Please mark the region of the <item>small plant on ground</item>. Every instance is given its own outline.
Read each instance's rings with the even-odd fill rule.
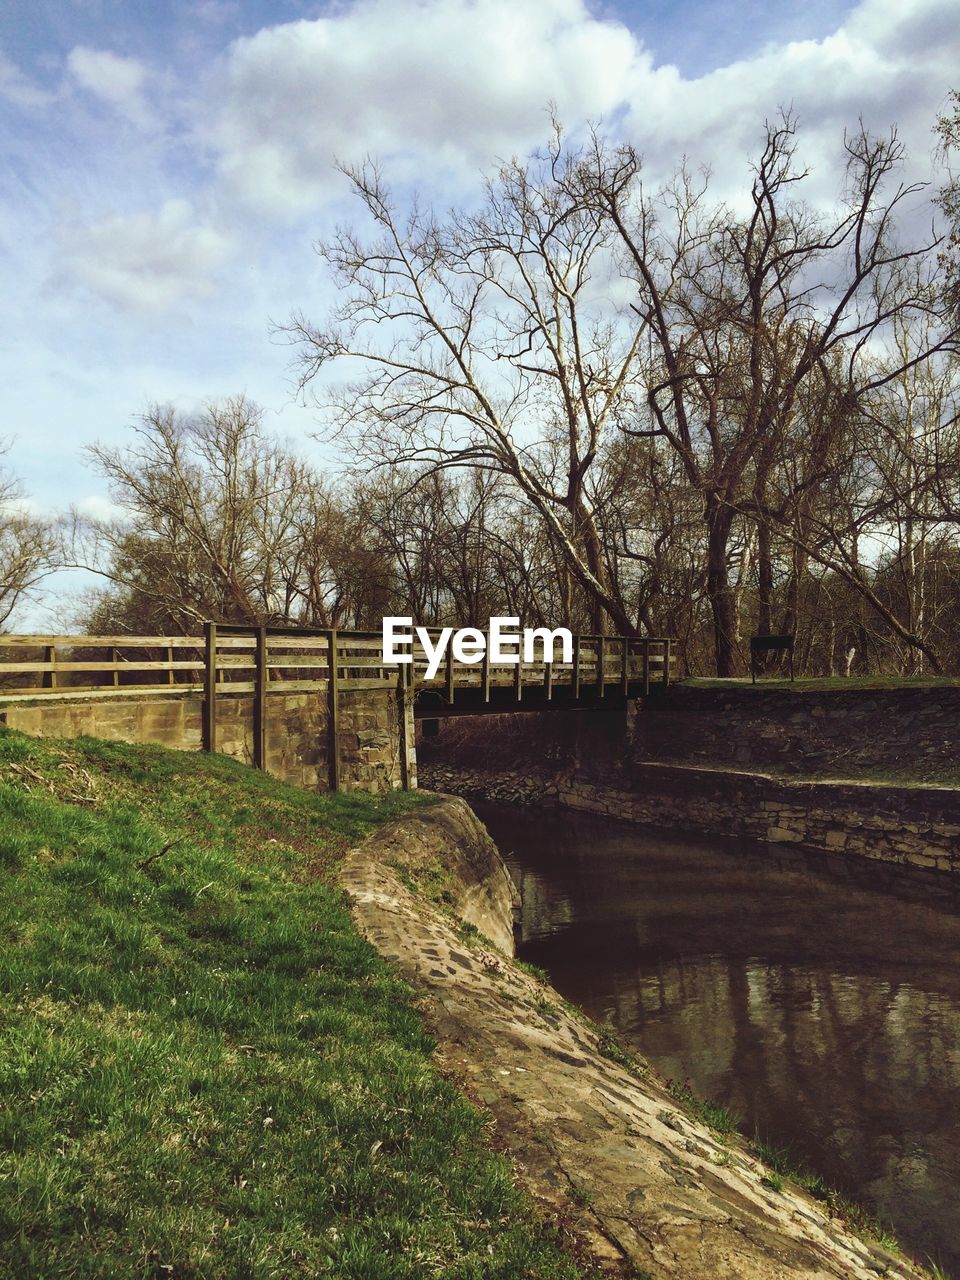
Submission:
[[[552,1021],[558,1021],[560,1014],[559,1008],[543,994],[538,992],[533,1002],[533,1007],[543,1016],[548,1018]]]
[[[749,1145],[751,1150],[767,1167],[768,1171],[760,1180],[770,1187],[775,1180],[780,1183],[774,1190],[781,1190],[787,1179],[825,1204],[832,1215],[843,1220],[849,1229],[861,1238],[884,1248],[895,1255],[900,1253],[899,1243],[893,1231],[875,1215],[828,1185],[820,1175],[813,1173],[800,1162],[785,1148],[772,1145],[757,1134]]]
[[[609,1026],[603,1026],[599,1029],[597,1046],[600,1054],[617,1064],[634,1076],[640,1077],[647,1073],[647,1066],[638,1056],[627,1047]]]
[[[702,1099],[693,1090],[689,1081],[680,1082],[672,1080],[666,1080],[666,1087],[673,1098],[685,1107],[717,1134],[724,1135],[738,1132],[738,1121],[736,1116],[727,1108],[718,1102]]]
[[[581,1184],[575,1181],[571,1181],[570,1186],[570,1192],[571,1198],[579,1207],[588,1207],[592,1202],[592,1195],[588,1188]]]

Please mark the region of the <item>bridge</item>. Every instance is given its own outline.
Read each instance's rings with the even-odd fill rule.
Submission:
[[[487,651],[474,665],[456,659],[450,646],[440,671],[427,678],[428,656],[417,639],[407,648],[414,661],[399,667],[384,663],[380,632],[209,623],[195,635],[0,635],[0,721],[36,732],[118,737],[229,752],[257,766],[293,776],[301,785],[370,786],[384,773],[385,785],[415,786],[414,721],[466,715],[598,707],[649,695],[655,686],[669,684],[678,646],[670,638],[574,635],[571,662],[492,662]]]

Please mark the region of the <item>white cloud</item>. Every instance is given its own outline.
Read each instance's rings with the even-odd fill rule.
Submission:
[[[621,23],[593,15],[583,0],[541,0],[534,6],[510,0],[361,0],[329,17],[274,26],[232,44],[226,55],[219,110],[209,135],[227,191],[268,215],[299,214],[322,205],[335,191],[330,161],[376,154],[399,176],[460,182],[502,155],[525,151],[546,135],[545,104],[555,100],[562,119],[574,127],[586,118],[617,118],[627,136],[640,145],[655,172],[665,172],[684,154],[743,178],[747,153],[755,153],[764,120],[792,103],[800,117],[807,152],[821,168],[840,157],[843,130],[862,115],[875,130],[897,121],[922,162],[927,159],[934,106],[950,85],[960,59],[960,33],[955,0],[863,0],[840,29],[822,39],[776,45],[697,79],[684,79],[673,66],[655,66],[649,51]]]
[[[105,102],[135,123],[142,124],[149,122],[150,113],[143,96],[143,91],[148,75],[146,67],[136,59],[118,55],[108,50],[93,49],[86,46],[76,46],[69,54],[67,60],[68,73],[77,86]]]
[[[41,504],[27,495],[11,498],[0,500],[0,514],[5,516],[20,517],[35,519],[46,519],[50,514]]]
[[[121,522],[130,518],[131,514],[129,510],[104,495],[96,494],[83,497],[74,504],[74,508],[80,516],[102,523]]]
[[[112,217],[92,226],[71,228],[62,233],[61,258],[68,276],[124,310],[154,312],[167,310],[184,300],[209,296],[215,288],[215,274],[226,260],[232,247],[229,237],[214,228],[196,223],[190,202],[175,198],[164,203],[158,211]]]
[[[299,212],[321,202],[331,191],[330,158],[355,159],[370,151],[381,156],[429,156],[435,169],[474,173],[493,157],[529,147],[545,135],[547,100],[554,100],[566,119],[609,113],[620,103],[627,74],[640,63],[652,78],[673,72],[653,72],[651,61],[624,26],[591,18],[580,0],[544,0],[532,6],[510,0],[363,0],[335,16],[269,28],[231,45],[224,70],[223,105],[211,135],[220,152],[220,169],[230,188],[260,207],[279,212]]]
[[[0,97],[4,98],[18,107],[28,109],[45,106],[53,101],[54,95],[37,85],[4,53],[0,50]]]

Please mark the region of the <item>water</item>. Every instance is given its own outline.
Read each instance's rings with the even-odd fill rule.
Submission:
[[[591,817],[476,804],[523,890],[520,956],[547,969],[556,988],[598,1020],[609,1021],[665,1075],[725,1104],[739,1115],[745,1130],[782,1146],[893,1225],[904,1246],[923,1261],[930,1255],[960,1280],[960,885],[944,877],[836,857],[798,854],[740,841],[666,836]]]

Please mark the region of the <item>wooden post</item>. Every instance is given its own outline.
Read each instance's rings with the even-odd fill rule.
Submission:
[[[340,787],[339,714],[338,666],[337,655],[337,632],[335,628],[326,632],[328,643],[328,755],[329,787],[330,791],[338,791]]]
[[[622,694],[626,698],[629,692],[629,639],[625,636],[622,641],[622,660],[621,683]]]
[[[452,644],[447,647],[445,676],[446,694],[447,703],[452,706],[454,703],[455,695],[454,664],[453,649]]]
[[[44,661],[55,665],[49,670],[44,672],[42,678],[42,688],[57,688],[57,677],[55,668],[56,660],[56,650],[55,646],[46,646],[44,650]]]
[[[489,651],[490,637],[488,631],[486,637],[486,644],[482,660],[481,672],[482,694],[483,703],[490,703],[490,668]]]
[[[642,658],[643,664],[643,691],[644,697],[649,697],[650,691],[650,642],[648,637],[644,637],[643,642]]]
[[[203,722],[203,746],[205,751],[216,752],[217,746],[216,702],[217,678],[217,623],[208,622],[204,624],[205,636],[205,652]]]
[[[111,661],[114,666],[112,674],[112,683],[114,687],[119,687],[119,671],[117,667],[119,651],[115,646],[110,650],[111,656]],[[173,674],[171,670],[171,675]]]
[[[410,791],[410,778],[409,755],[410,745],[407,732],[407,713],[408,699],[406,679],[406,668],[403,668],[398,676],[396,697],[399,728],[399,744],[401,787],[404,791]]]
[[[573,658],[572,691],[573,700],[578,701],[580,697],[581,675],[580,669],[582,637],[580,634],[576,634],[573,639]]]
[[[167,661],[173,663],[175,659],[175,649],[171,646],[167,646]],[[176,674],[172,666],[168,671],[168,685],[172,685],[176,683],[175,676]]]
[[[256,629],[255,668],[253,710],[253,766],[262,770],[266,768],[266,705],[268,672],[267,661],[267,630],[262,626]]]
[[[604,636],[600,635],[597,639],[596,649],[597,657],[597,697],[603,699],[605,691],[605,643]]]
[[[670,680],[671,641],[667,637],[663,643],[664,658],[663,683],[665,687],[669,686]]]

